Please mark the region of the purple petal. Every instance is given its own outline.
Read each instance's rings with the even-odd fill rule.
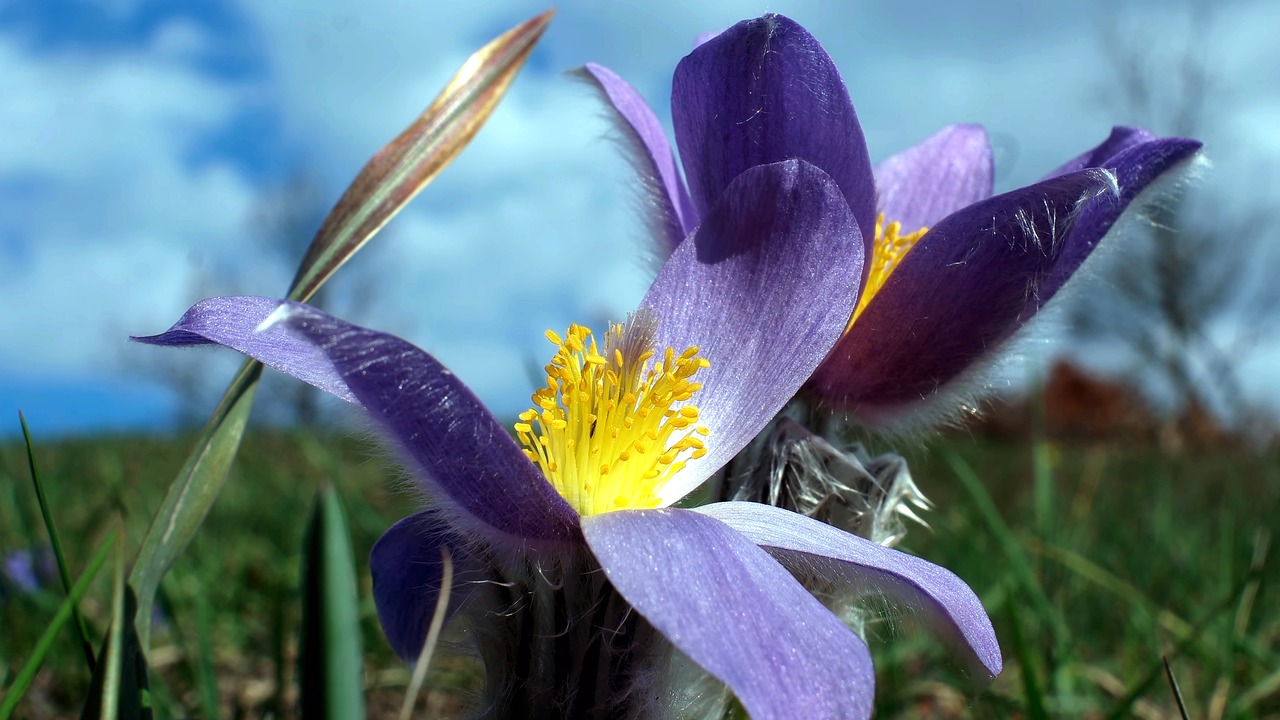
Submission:
[[[1028,299],[1021,316],[1024,321],[1046,304],[1070,279],[1132,202],[1153,183],[1183,166],[1197,154],[1203,145],[1198,141],[1180,138],[1165,138],[1129,145],[1117,154],[1102,159],[1090,158],[1097,166],[1114,172],[1119,189],[1119,195],[1107,194],[1094,199],[1083,208],[1071,229],[1061,253],[1048,277],[1039,285],[1038,292]],[[1139,130],[1131,130],[1126,139],[1149,135]],[[1099,147],[1098,153],[1110,146],[1124,143],[1112,142]],[[1113,141],[1121,129],[1117,129],[1112,136]]]
[[[792,571],[810,574],[825,581],[839,583],[844,591],[875,593],[890,592],[910,605],[922,608],[949,637],[968,650],[992,678],[1002,670],[1001,652],[991,623],[979,599],[963,581],[945,568],[853,535],[811,518],[776,507],[755,503],[731,502],[699,507],[696,511],[718,519],[765,549]]]
[[[883,161],[875,169],[876,186],[879,193],[879,209],[885,216],[886,222],[901,222],[904,232],[913,232],[922,227],[931,227],[947,216],[966,206],[991,197],[994,173],[991,148],[985,131],[980,125],[950,125],[922,142]]]
[[[860,233],[837,186],[821,169],[796,160],[750,168],[732,182],[692,237],[678,248],[659,273],[642,304],[658,313],[657,350],[698,346],[711,365],[696,376],[704,385],[691,401],[702,410],[701,422],[711,430],[706,457],[692,461],[662,493],[663,500],[674,501],[693,489],[746,445],[797,391],[842,334],[855,302],[863,255]]]
[[[1118,126],[1113,128],[1108,138],[1094,148],[1069,161],[1048,175],[1046,179],[1057,177],[1091,167],[1105,167],[1105,162],[1121,152],[1137,145],[1155,140],[1156,136],[1140,128]]]
[[[666,509],[607,513],[583,518],[583,531],[607,578],[624,598],[669,641],[732,690],[751,717],[760,720],[775,718],[868,718],[874,693],[874,675],[869,654],[863,642],[805,589],[769,555],[721,522],[688,510]]]
[[[335,386],[347,388],[339,397],[352,398],[367,411],[384,435],[399,451],[432,500],[442,505],[443,515],[460,526],[459,530],[481,533],[494,542],[574,541],[580,538],[576,514],[529,461],[500,423],[454,374],[425,352],[397,337],[352,325],[304,304],[251,298],[217,298],[218,323],[180,322],[175,331],[142,341],[164,344],[197,342],[196,338],[223,344],[325,389]],[[202,302],[184,317],[206,317]],[[330,364],[327,373],[316,367],[320,356]]]
[[[450,598],[450,613],[454,612],[465,599],[458,589],[466,583],[467,558],[460,546],[464,545],[451,535],[435,513],[427,511],[404,518],[388,529],[374,545],[370,554],[370,567],[373,583],[373,596],[382,628],[391,646],[401,658],[411,663],[417,660],[434,614],[443,579],[443,565],[441,547],[449,547],[455,568]]]
[[[673,123],[694,204],[704,217],[732,180],[749,167],[795,158],[806,160],[827,172],[840,187],[868,244],[875,217],[875,188],[866,144],[846,88],[831,59],[815,38],[793,20],[773,14],[741,22],[696,48],[678,64],[673,80],[672,101]]]
[[[269,317],[283,306],[283,301],[274,298],[243,296],[239,297],[219,297],[203,300],[192,307],[167,331],[158,335],[132,338],[141,343],[166,346],[189,346],[215,344],[231,348],[257,360],[274,369],[308,383],[349,402],[357,401],[324,352],[308,340],[293,327],[280,322],[259,328]]]
[[[609,69],[589,62],[584,68],[584,74],[602,93],[617,115],[631,157],[652,202],[658,208],[660,229],[664,241],[663,256],[669,254],[698,223],[698,215],[692,204],[676,166],[674,154],[668,142],[664,129],[652,110],[635,88]]]
[[[1060,253],[1074,212],[1082,200],[1113,188],[1107,173],[1089,170],[1046,181],[979,202],[945,218],[928,232],[904,258],[815,375],[810,388],[822,399],[861,414],[862,418],[926,399],[995,347],[1015,329],[1019,314]]]

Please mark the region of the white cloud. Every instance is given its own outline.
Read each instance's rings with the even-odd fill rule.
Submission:
[[[199,72],[190,61],[206,52],[212,39],[194,22],[172,22],[136,50],[35,55],[0,33],[0,77],[5,78],[6,100],[0,108],[0,185],[15,178],[33,187],[0,195],[0,233],[18,234],[21,249],[0,266],[0,304],[34,308],[1,320],[0,370],[22,374],[37,366],[70,372],[94,367],[118,333],[160,330],[179,315],[191,298],[189,255],[250,258],[237,284],[219,291],[268,293],[282,290],[288,271],[251,243],[245,220],[257,189],[227,163],[189,164],[191,148],[239,111],[267,97],[279,108],[288,141],[309,150],[323,185],[334,198],[365,160],[422,110],[471,50],[539,8],[523,3],[367,2],[357,9],[347,1],[241,2],[239,6],[267,62],[263,77],[230,83]],[[563,2],[549,31],[505,101],[471,147],[387,229],[362,266],[379,280],[379,300],[361,321],[405,335],[435,353],[503,411],[526,400],[525,358],[545,350],[539,339],[544,328],[620,316],[638,300],[648,278],[624,162],[602,137],[607,131],[588,92],[560,73],[592,59],[613,67],[639,87],[665,119],[672,69],[697,34],[762,11],[742,2],[587,3]],[[1054,4],[1004,2],[958,7],[939,2],[815,3],[777,1],[768,8],[794,16],[817,34],[844,73],[875,157],[883,157],[954,121],[983,121],[994,134],[1004,167],[1001,186],[1027,182],[1105,136],[1113,117],[1091,99],[1107,73],[1095,39],[1100,1],[1066,14]],[[1275,8],[1244,2],[1223,6],[1219,36],[1234,38],[1220,60],[1240,98],[1220,137],[1225,162],[1232,145],[1280,154],[1275,141],[1276,93],[1240,80],[1276,64],[1276,52],[1259,18]],[[81,343],[54,342],[71,332]]]
[[[0,231],[15,248],[0,268],[0,303],[10,309],[0,321],[6,342],[0,349],[0,369],[17,374],[84,371],[100,368],[126,333],[158,329],[171,322],[173,305],[186,300],[188,255],[195,249],[214,256],[243,235],[243,221],[252,188],[224,163],[193,167],[185,160],[205,133],[223,123],[246,91],[214,81],[151,47],[113,54],[34,54],[24,50],[17,38],[0,35],[0,73],[11,101],[0,104],[0,178],[29,190],[0,197]]]

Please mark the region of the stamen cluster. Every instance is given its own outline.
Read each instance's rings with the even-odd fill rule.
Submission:
[[[538,466],[554,487],[581,514],[588,515],[628,508],[654,508],[661,504],[657,491],[691,459],[701,458],[707,451],[702,438],[709,434],[708,427],[697,425],[699,408],[686,404],[702,386],[691,378],[710,364],[694,345],[677,354],[669,347],[658,357],[650,342],[657,322],[650,314],[638,313],[623,323],[610,325],[602,354],[590,329],[574,323],[563,338],[549,329],[545,336],[558,350],[546,368],[546,385],[532,394],[534,407],[520,414],[514,429],[527,457]]]
[[[862,291],[858,304],[850,321],[850,328],[876,293],[881,289],[896,267],[909,251],[927,233],[928,228],[924,227],[905,235],[900,235],[902,227],[900,222],[885,223],[885,214],[879,213],[876,221],[873,252],[866,284]]]

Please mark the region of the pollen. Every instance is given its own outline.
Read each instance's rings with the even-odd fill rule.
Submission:
[[[904,235],[900,234],[902,229],[900,221],[886,224],[884,214],[880,213],[876,220],[873,252],[866,284],[862,291],[859,301],[846,329],[847,333],[874,296],[879,292],[901,261],[927,232],[928,228],[922,227],[911,233]]]
[[[602,349],[589,328],[572,324],[563,337],[549,330],[545,335],[557,351],[545,369],[546,385],[532,393],[532,408],[520,414],[514,429],[526,456],[536,465],[556,490],[583,516],[616,510],[660,507],[659,490],[691,460],[705,456],[708,428],[697,423],[701,411],[689,402],[702,386],[692,378],[711,364],[692,346],[679,353],[673,347],[657,351],[652,347],[658,319],[650,312],[643,310],[608,328]]]

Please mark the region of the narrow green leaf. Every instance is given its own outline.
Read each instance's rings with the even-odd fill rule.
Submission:
[[[1280,667],[1278,667],[1262,680],[1241,694],[1230,703],[1228,710],[1228,716],[1235,717],[1247,717],[1256,711],[1256,706],[1280,696]]]
[[[113,530],[93,557],[81,576],[77,579],[38,641],[31,655],[18,673],[13,683],[6,691],[0,702],[0,720],[9,720],[21,699],[30,686],[62,627],[72,615],[72,609],[78,604],[107,557],[107,553],[115,544],[116,534]]]
[[[220,491],[243,435],[262,370],[262,364],[250,362],[243,366],[215,411],[192,452],[170,487],[144,538],[130,576],[130,584],[137,598],[138,610],[136,624],[142,648],[149,647],[151,617],[155,594],[165,573],[194,536]]]
[[[1005,605],[1009,626],[1013,636],[1012,640],[1015,656],[1018,661],[1027,705],[1026,710],[1028,717],[1034,720],[1048,720],[1049,716],[1045,706],[1045,698],[1038,679],[1039,672],[1034,661],[1032,650],[1026,640],[1022,625],[1022,619],[1018,612],[1019,602],[1015,599]]]
[[[112,587],[112,620],[106,643],[106,655],[104,679],[99,707],[99,717],[103,720],[116,720],[121,701],[122,669],[123,656],[122,647],[122,639],[124,635],[125,609],[124,576],[125,561],[123,551],[117,548],[117,558]]]
[[[1180,686],[1173,671],[1171,664],[1167,656],[1163,658],[1163,663],[1167,679],[1173,692],[1182,720],[1190,720],[1190,718]]]
[[[125,581],[125,554],[122,546],[118,551],[117,567],[114,576],[111,626],[98,658],[97,670],[93,677],[80,720],[150,720],[152,716],[151,699],[148,676],[148,667],[139,642],[134,620],[136,616],[136,600],[131,589]]]
[[[551,19],[550,10],[508,31],[472,56],[422,115],[413,124],[371,159],[324,221],[300,265],[287,297],[305,301],[468,144],[494,109]],[[202,523],[225,482],[227,472],[241,442],[261,371],[259,363],[247,363],[232,383],[156,513],[141,546],[129,580],[138,600],[137,628],[143,647],[149,647],[151,610],[160,581]]]
[[[325,220],[307,252],[289,291],[289,298],[305,301],[397,212],[461,152],[492,113],[551,20],[554,11],[547,11],[504,33],[470,57],[421,116],[366,164]]]
[[[310,720],[321,718],[359,719],[364,717],[363,676],[360,617],[355,563],[343,508],[337,492],[329,485],[319,492],[307,531],[303,572],[303,628],[299,653],[299,667],[301,716]]]
[[[1009,562],[1015,579],[1034,604],[1038,615],[1048,622],[1053,632],[1056,646],[1061,650],[1068,646],[1069,630],[1063,617],[1049,600],[1034,573],[1030,559],[1008,525],[1000,515],[994,503],[974,471],[955,451],[945,447],[942,454],[968,494],[979,514],[1003,550]]]
[[[1036,381],[1033,385],[1031,408],[1032,427],[1033,489],[1036,527],[1040,538],[1053,542],[1054,501],[1055,489],[1047,427],[1044,382]]]
[[[23,412],[18,412],[27,453],[29,469],[43,519],[54,553],[59,574],[65,593],[69,594],[72,586],[71,576],[62,545],[43,486],[37,463],[31,434]],[[73,623],[78,633],[81,646],[90,673],[94,673],[95,663],[93,644],[89,636],[86,622],[77,603],[72,605]]]
[[[1155,663],[1144,677],[1131,687],[1130,691],[1113,707],[1105,720],[1119,720],[1131,716],[1133,707],[1141,697],[1149,691],[1151,687],[1164,672],[1165,663],[1171,662],[1180,657],[1199,640],[1208,627],[1233,606],[1253,578],[1251,573],[1227,595],[1212,606],[1192,629],[1191,635],[1178,643],[1172,652],[1164,656],[1161,662]]]
[[[1033,542],[1031,546],[1032,550],[1058,562],[1082,579],[1112,594],[1155,619],[1159,626],[1179,640],[1185,640],[1193,635],[1194,629],[1191,623],[1167,608],[1161,606],[1130,583],[1069,548]],[[1270,662],[1270,656],[1265,648],[1253,638],[1241,634],[1230,639],[1232,648],[1263,664]],[[1248,598],[1249,588],[1245,590]]]

